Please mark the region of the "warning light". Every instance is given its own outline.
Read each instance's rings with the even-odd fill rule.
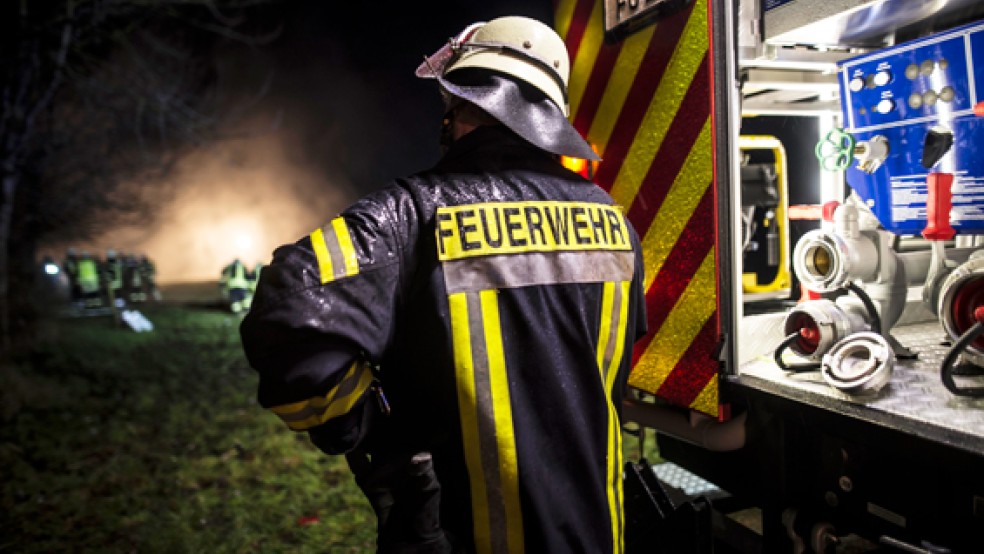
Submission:
[[[587,178],[587,169],[588,165],[587,160],[581,158],[577,158],[565,156],[561,156],[561,162],[564,167]]]
[[[560,159],[562,165],[566,168],[588,179],[592,179],[597,172],[599,161],[589,161],[585,159],[565,156],[561,156]],[[594,144],[591,144],[591,149],[597,153],[597,149]]]

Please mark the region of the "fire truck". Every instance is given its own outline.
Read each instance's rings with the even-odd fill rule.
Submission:
[[[984,2],[971,0],[554,0],[555,25],[571,54],[570,102],[572,122],[604,159],[597,165],[581,163],[580,169],[613,196],[642,238],[649,333],[635,347],[624,419],[655,431],[661,458],[714,485],[716,494],[664,503],[664,517],[686,507],[703,523],[674,526],[712,539],[693,538],[691,551],[669,546],[654,532],[648,551],[803,552],[984,552],[984,225]]]

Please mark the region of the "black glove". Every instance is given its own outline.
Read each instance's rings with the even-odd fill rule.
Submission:
[[[440,485],[434,472],[431,454],[427,452],[418,453],[409,458],[385,459],[375,456],[371,459],[363,452],[353,452],[345,455],[357,481],[376,513],[378,522],[378,554],[450,554],[453,550],[450,542],[440,526]]]

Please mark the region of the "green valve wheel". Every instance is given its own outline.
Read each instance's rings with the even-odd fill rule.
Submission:
[[[842,129],[835,128],[830,130],[822,140],[816,144],[815,154],[823,169],[829,171],[845,171],[853,161],[856,142],[854,136]]]

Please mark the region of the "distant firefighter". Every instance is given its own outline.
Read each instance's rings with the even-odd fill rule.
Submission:
[[[138,269],[147,297],[156,301],[160,301],[162,297],[156,283],[156,268],[152,260],[145,255],[141,255],[138,262]]]
[[[76,303],[82,301],[82,292],[79,283],[79,269],[78,267],[79,257],[78,253],[74,247],[69,247],[66,251],[65,257],[62,263],[62,269],[69,284],[71,302]]]
[[[233,313],[240,313],[249,309],[252,301],[252,287],[247,274],[247,269],[244,263],[237,258],[223,269],[220,281],[220,288],[223,299]]]
[[[87,308],[95,308],[103,305],[103,300],[101,296],[100,281],[100,269],[97,260],[91,256],[88,252],[82,252],[79,256],[77,263],[78,270],[77,277],[77,285],[79,289],[82,307]]]
[[[141,303],[146,301],[148,297],[145,284],[143,280],[143,276],[140,270],[140,262],[138,258],[135,254],[124,254],[122,262],[122,274],[123,286],[122,288],[123,296],[127,302],[134,303]]]
[[[106,251],[106,257],[102,265],[100,273],[103,289],[109,304],[120,305],[123,301],[122,291],[123,289],[123,263],[113,248]]]

